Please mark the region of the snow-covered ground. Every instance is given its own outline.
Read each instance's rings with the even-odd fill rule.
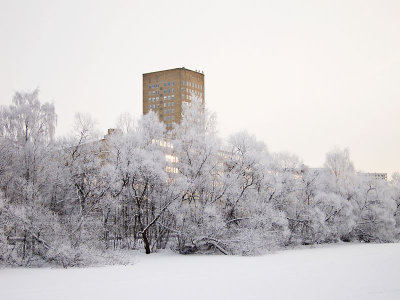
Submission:
[[[310,249],[301,249],[282,251],[259,257],[197,256],[183,256],[170,253],[163,253],[148,255],[137,254],[134,265],[75,269],[0,269],[0,299],[122,299],[239,299],[243,300],[258,299],[400,299],[400,243],[395,244],[374,244],[332,245]]]

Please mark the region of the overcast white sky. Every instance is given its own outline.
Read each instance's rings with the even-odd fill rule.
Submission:
[[[14,91],[40,88],[42,101],[54,102],[58,116],[57,135],[66,134],[72,127],[75,112],[90,112],[103,131],[114,126],[119,113],[128,112],[139,118],[142,111],[142,73],[178,67],[204,70],[207,107],[218,114],[219,131],[223,137],[240,130],[247,130],[265,142],[271,151],[285,151],[296,154],[307,164],[313,167],[322,166],[326,152],[335,147],[348,147],[357,169],[372,172],[389,172],[400,171],[400,1],[367,1],[363,0],[329,1],[215,1],[82,1],[36,1],[0,0],[0,105],[9,105]]]

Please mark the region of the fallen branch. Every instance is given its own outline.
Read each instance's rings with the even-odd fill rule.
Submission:
[[[247,220],[251,218],[249,217],[244,217],[242,218],[238,218],[230,220],[225,223],[225,225],[227,225],[233,222],[244,220]]]

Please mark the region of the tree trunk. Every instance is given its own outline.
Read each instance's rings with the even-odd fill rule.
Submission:
[[[142,232],[142,238],[145,245],[145,248],[146,254],[150,254],[151,253],[150,249],[150,245],[148,240],[147,237],[147,232]]]

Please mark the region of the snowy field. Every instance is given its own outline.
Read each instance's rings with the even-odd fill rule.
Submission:
[[[140,254],[135,256],[133,265],[90,268],[82,269],[0,269],[0,299],[98,299],[242,299],[375,299],[400,299],[400,243],[395,244],[375,244],[331,245],[322,247],[282,251],[259,257],[197,256],[183,256],[170,253],[153,254],[148,256]]]

